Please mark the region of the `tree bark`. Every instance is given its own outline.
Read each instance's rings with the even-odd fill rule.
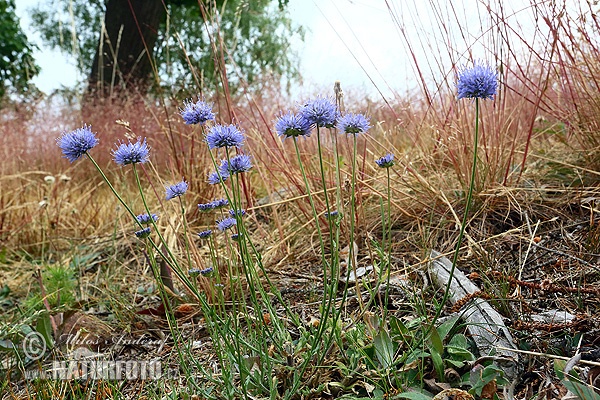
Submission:
[[[107,0],[104,27],[100,34],[99,45],[96,52],[88,82],[87,98],[122,97],[125,93],[140,92],[145,93],[149,87],[153,73],[153,54],[160,26],[166,19],[166,11],[162,0]]]

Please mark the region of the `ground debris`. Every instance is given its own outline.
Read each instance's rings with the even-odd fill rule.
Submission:
[[[475,298],[462,308],[461,318],[468,324],[467,328],[482,356],[494,354],[497,360],[495,364],[504,371],[506,377],[511,381],[517,377],[518,353],[507,350],[499,350],[498,346],[509,350],[515,348],[514,341],[501,316],[488,302],[480,298]],[[450,278],[450,273],[453,262],[436,251],[432,249],[429,270],[433,283],[440,288],[445,288]],[[450,287],[450,300],[452,304],[473,293],[481,290],[457,268],[455,268]]]

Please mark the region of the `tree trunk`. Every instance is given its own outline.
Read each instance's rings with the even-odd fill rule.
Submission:
[[[107,0],[104,22],[104,28],[101,33],[98,47],[94,59],[88,82],[87,98],[108,97],[120,97],[127,93],[145,93],[150,85],[154,64],[153,53],[157,38],[160,25],[166,18],[166,11],[162,0]]]

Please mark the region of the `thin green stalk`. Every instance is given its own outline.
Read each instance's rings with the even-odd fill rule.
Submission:
[[[179,202],[181,207],[181,211],[184,227],[184,239],[186,248],[186,252],[188,263],[188,269],[194,268],[193,267],[191,256],[190,246],[188,234],[189,233],[187,220],[184,206],[183,201],[179,195]]]
[[[479,134],[479,98],[475,98],[475,132],[474,139],[473,160],[471,172],[470,184],[468,190],[463,218],[459,235],[453,256],[451,269],[449,274],[449,278],[445,288],[443,299],[437,310],[428,330],[427,335],[432,330],[444,307],[447,302],[450,295],[450,287],[452,282],[458,259],[459,252],[461,247],[468,219],[475,183],[476,174],[478,142]]]
[[[295,394],[302,380],[305,371],[314,355],[321,348],[318,343],[324,331],[324,326],[326,326],[326,317],[325,310],[327,307],[326,295],[328,262],[325,256],[325,250],[322,232],[319,222],[319,217],[317,212],[309,182],[302,161],[296,137],[292,137],[300,171],[303,178],[315,222],[320,244],[321,256],[321,261],[323,265],[323,269],[324,275],[323,279],[324,285],[324,295],[322,301],[321,307],[323,311],[322,320],[316,333],[310,355],[306,356],[305,360],[297,369],[297,373],[294,375],[295,379],[290,389],[287,391],[288,397]],[[335,293],[330,296],[334,297]]]
[[[159,238],[161,243],[170,257],[162,257],[171,269],[178,277],[188,290],[197,298],[200,296],[194,285],[183,271],[176,258],[157,226],[154,220],[150,217],[150,221]],[[151,210],[150,210],[143,192],[138,172],[135,163],[132,166],[136,181],[144,207],[147,213],[151,216]],[[154,248],[160,253],[162,253],[161,249],[151,240]]]
[[[188,289],[198,298],[199,294],[192,284],[185,275],[181,273],[180,267],[176,259],[167,245],[166,242],[160,232],[157,228],[155,222],[151,219],[151,224],[158,234],[162,244],[164,245],[170,257],[165,257],[164,260],[172,269]],[[104,172],[90,154],[86,152],[86,154],[102,177],[103,179],[117,199],[123,206],[131,216],[140,229],[144,227],[137,219],[136,215],[122,198],[108,179]],[[145,198],[141,189],[141,185],[135,164],[132,164],[136,181],[141,193],[146,212],[150,215],[151,213],[147,205]],[[160,248],[156,244],[152,239],[150,242],[156,251],[161,252]]]
[[[350,271],[350,265],[352,266],[356,279],[356,288],[358,301],[362,311],[364,310],[364,306],[360,292],[359,285],[360,280],[358,279],[356,267],[354,260],[355,256],[354,251],[355,223],[356,207],[355,191],[356,185],[356,169],[357,147],[357,135],[353,134],[353,146],[352,169],[351,192],[350,217],[350,235],[348,271]]]
[[[296,137],[293,137],[294,145],[297,158],[301,174],[303,178],[307,192],[307,194],[315,220],[316,227],[319,239],[320,244],[321,256],[321,260],[323,264],[324,268],[324,284],[326,284],[327,269],[326,267],[328,263],[325,257],[325,249],[323,239],[322,231],[320,227],[319,220],[318,212],[317,212],[309,182],[304,168],[300,154]]]
[[[357,147],[357,135],[353,133],[353,146],[351,180],[350,207],[350,217],[349,256],[347,270],[347,276],[348,278],[351,268],[356,278],[356,285],[357,293],[361,310],[364,310],[364,305],[359,291],[358,282],[359,282],[354,261],[355,256],[354,251],[355,223],[355,207],[356,169]],[[349,279],[346,279],[341,300],[341,305],[333,317],[332,325],[336,326],[339,320],[346,302],[348,291]],[[331,295],[332,301],[335,297],[337,290],[340,274],[339,268],[339,263],[335,263],[338,268],[335,269],[337,273],[334,285]],[[332,329],[331,335],[329,336],[326,346],[328,349],[334,337],[335,329]],[[324,353],[321,359],[323,359]]]
[[[137,219],[136,215],[125,202],[112,185],[103,171],[91,155],[86,151],[87,158],[88,157],[102,177],[103,179],[117,199],[125,208],[132,217],[136,222],[141,229],[143,226]]]
[[[336,175],[336,209],[340,212],[342,211],[341,194],[341,185],[342,187],[341,172],[339,158],[338,144],[337,135],[336,133],[332,131],[332,137],[335,163]]]
[[[317,337],[321,337],[326,325],[325,322],[330,314],[334,302],[338,284],[337,277],[339,269],[338,248],[338,244],[334,239],[334,220],[331,216],[331,208],[329,202],[327,190],[327,183],[325,177],[325,172],[323,159],[320,130],[318,124],[316,128],[317,134],[317,142],[319,165],[327,214],[328,216],[327,220],[329,228],[329,238],[331,253],[331,260],[329,264],[324,263],[323,268],[324,276],[323,280],[324,284],[323,287],[324,293],[323,302],[324,306],[322,310],[322,322],[319,326],[319,329]],[[330,270],[329,278],[332,282],[328,282],[327,275],[328,266]],[[318,219],[316,220],[318,226]]]
[[[151,240],[147,238],[144,239],[146,246],[146,252],[153,274],[158,286],[161,299],[165,309],[165,314],[172,337],[174,342],[174,346],[177,350],[178,357],[185,373],[186,377],[191,377],[191,373],[184,356],[182,349],[180,345],[183,341],[176,319],[174,318],[174,314],[163,282],[162,282],[160,269],[157,263],[152,250]]]
[[[389,292],[389,284],[391,272],[391,253],[392,249],[391,228],[392,224],[391,219],[391,191],[390,168],[386,168],[387,186],[387,216],[383,228],[382,248],[384,249],[384,254],[388,257],[385,261],[386,285],[386,290],[384,302],[383,317],[383,321],[387,320]],[[389,244],[386,252],[386,237]]]
[[[325,177],[325,173],[322,152],[321,138],[319,126],[317,125],[316,129],[317,133],[317,143],[319,163],[320,170],[324,196],[327,214],[331,212],[328,196],[327,189],[327,183]],[[328,217],[329,231],[330,244],[332,251],[332,256],[334,253],[333,231],[332,226],[332,219]]]

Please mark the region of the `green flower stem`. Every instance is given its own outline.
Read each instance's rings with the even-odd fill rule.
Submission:
[[[103,171],[92,156],[86,151],[87,158],[88,157],[102,177],[105,182],[108,186],[119,202],[121,203],[136,222],[139,228],[143,228],[143,226],[137,219],[136,215],[125,202],[115,189]]]
[[[181,271],[176,259],[167,245],[164,239],[157,228],[156,224],[152,218],[150,220],[153,227],[158,234],[161,241],[165,247],[170,257],[164,257],[165,261],[172,269],[184,284],[196,297],[199,297],[199,293],[194,286]],[[100,174],[118,200],[132,217],[138,226],[138,227],[143,228],[143,226],[137,219],[136,215],[118,193],[110,182],[105,174],[97,163],[89,153],[85,153],[88,157]],[[151,213],[145,199],[135,164],[132,164],[136,181],[142,197],[146,212],[151,216]],[[160,249],[152,239],[148,241],[157,252],[162,253]]]
[[[168,295],[161,277],[161,272],[153,252],[152,249],[153,247],[149,238],[144,239],[146,246],[146,254],[158,286],[161,299],[165,309],[165,313],[170,331],[174,341],[175,347],[177,350],[179,360],[184,369],[185,374],[188,379],[191,375],[190,369],[182,351],[182,347],[181,345],[184,341],[178,327]]]
[[[239,339],[242,336],[238,325],[234,333],[228,323],[217,315],[212,307],[208,304],[204,295],[200,293],[181,271],[176,259],[170,250],[152,218],[152,225],[166,249],[170,257],[163,257],[164,261],[168,264],[186,286],[199,300],[205,315],[209,317],[207,325],[217,352],[217,356],[222,360],[223,371],[229,372],[230,370],[226,366],[230,363],[230,359],[225,360],[222,347],[217,345],[221,339],[225,340],[225,346],[229,346],[225,338],[232,336]],[[177,322],[173,318],[172,312],[164,286],[163,282],[160,278],[160,272],[155,258],[151,249],[161,254],[161,251],[155,242],[151,238],[146,238],[147,252],[153,273],[158,284],[168,320],[170,329],[173,335],[174,340],[179,344],[180,336],[177,332]],[[136,215],[127,204],[115,189],[105,174],[90,154],[86,154],[114,195],[135,221],[139,228],[143,229],[143,225],[137,219]],[[236,340],[234,344],[237,351],[229,352],[234,355],[240,368],[244,368],[244,364],[243,353],[240,348],[240,343]],[[138,187],[142,196],[142,200],[147,213],[151,215],[150,211],[145,199],[135,165],[133,164],[134,173]],[[179,345],[176,345],[182,366],[188,365],[183,361]],[[241,382],[243,392],[247,398],[247,388],[245,382]],[[190,375],[186,367],[186,377]]]
[[[328,262],[325,256],[325,250],[322,231],[319,222],[319,216],[314,201],[310,185],[302,161],[296,137],[292,137],[300,171],[303,178],[315,222],[320,244],[321,255],[321,259],[323,266],[323,272],[324,294],[321,305],[322,313],[322,319],[316,334],[313,339],[313,343],[310,356],[306,356],[304,361],[297,369],[296,378],[288,393],[295,393],[299,386],[305,370],[311,362],[313,357],[322,348],[319,344],[320,339],[323,335],[326,324],[327,313],[325,311],[331,307],[327,301],[327,278]],[[329,295],[330,299],[329,303],[333,302],[335,297],[335,292]]]
[[[390,168],[386,168],[387,186],[387,216],[383,226],[383,230],[382,247],[387,258],[385,261],[386,285],[386,290],[383,309],[383,321],[387,320],[389,292],[389,284],[391,273],[391,256],[392,246],[391,229],[392,225],[391,218],[391,189]],[[388,242],[387,251],[386,248],[386,237]],[[377,290],[378,294],[379,290]]]
[[[187,289],[198,299],[200,295],[195,286],[188,278],[186,274],[184,273],[175,256],[158,228],[154,219],[150,218],[150,221],[169,257],[162,257],[171,269],[178,277]],[[135,164],[132,165],[136,183],[138,187],[143,204],[147,213],[151,216],[151,212],[142,189],[140,178]],[[163,253],[154,241],[150,241],[155,249],[161,254]]]
[[[317,133],[317,143],[319,163],[320,170],[324,196],[327,214],[331,212],[331,210],[328,197],[323,158],[322,151],[321,138],[319,126],[317,125],[316,131]],[[327,218],[329,226],[329,232],[330,244],[332,251],[332,259],[335,252],[334,251],[333,233],[332,224],[332,218]]]
[[[193,267],[191,256],[190,246],[188,234],[189,234],[189,230],[184,206],[183,201],[179,195],[179,200],[184,227],[184,237],[185,241],[186,251],[188,262],[188,269],[194,268]]]
[[[356,287],[358,302],[360,307],[364,312],[364,304],[362,301],[362,297],[360,293],[359,283],[360,281],[357,275],[357,267],[354,262],[355,255],[354,250],[355,224],[356,206],[355,191],[356,193],[356,169],[357,147],[357,135],[353,134],[353,146],[352,169],[351,194],[350,215],[350,236],[348,270],[349,273],[351,267],[355,275],[356,281]],[[345,292],[347,291],[347,286]],[[346,293],[344,293],[345,298]]]
[[[298,161],[299,166],[305,185],[307,192],[307,194],[315,220],[316,227],[320,243],[321,257],[322,262],[324,267],[324,283],[326,286],[327,274],[327,270],[326,266],[328,265],[327,261],[325,257],[325,249],[323,239],[322,231],[319,222],[319,216],[315,205],[310,186],[302,161],[296,137],[293,137],[294,145],[296,154]],[[327,196],[325,191],[325,193],[325,199]],[[324,302],[322,305],[324,306]]]
[[[476,174],[478,142],[479,130],[479,98],[475,98],[475,130],[474,139],[473,160],[471,172],[470,184],[468,190],[463,218],[459,235],[453,256],[451,269],[449,274],[449,278],[445,288],[443,299],[437,310],[428,330],[428,334],[433,328],[447,302],[450,295],[450,287],[454,276],[454,272],[456,268],[459,253],[462,243],[468,219],[475,183]]]
[[[324,295],[323,300],[324,307],[322,309],[322,322],[319,326],[319,329],[317,337],[320,338],[326,325],[325,322],[330,314],[334,304],[338,282],[336,278],[339,272],[339,263],[338,244],[334,238],[334,221],[337,226],[337,221],[330,217],[331,209],[328,197],[323,159],[320,130],[318,124],[316,128],[317,134],[317,145],[320,171],[326,210],[328,216],[327,220],[329,228],[329,238],[331,253],[331,260],[329,264],[323,262],[323,268],[324,276],[323,280],[324,284],[324,293],[329,296]],[[332,282],[328,282],[327,273],[328,268],[330,269],[329,277]],[[315,218],[317,225],[319,225],[318,219]],[[321,251],[324,252],[324,247]]]
[[[338,145],[337,135],[332,129],[332,137],[334,154],[336,173],[336,179],[337,183],[336,188],[336,208],[340,213],[342,212],[341,193],[342,180],[341,179],[341,171],[340,167]]]

